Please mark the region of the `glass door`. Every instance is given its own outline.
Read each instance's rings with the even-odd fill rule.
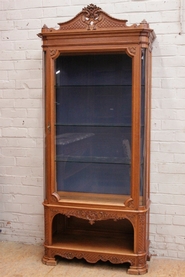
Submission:
[[[93,194],[98,195],[123,195],[128,196],[131,192],[131,121],[132,87],[132,59],[124,53],[120,54],[112,54],[62,55],[57,58],[56,63],[56,144],[56,173],[57,191],[60,192]]]

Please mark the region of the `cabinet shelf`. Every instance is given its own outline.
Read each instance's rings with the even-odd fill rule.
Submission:
[[[99,235],[92,234],[88,236],[83,234],[77,234],[73,235],[69,234],[65,234],[61,233],[55,234],[53,237],[53,247],[58,247],[62,249],[73,251],[84,251],[94,253],[107,253],[121,255],[128,254],[132,254],[134,253],[133,248],[133,237],[132,235],[128,235],[124,237],[111,237],[109,236],[107,237],[103,235],[99,236]]]
[[[84,163],[95,163],[112,164],[124,164],[129,165],[131,164],[131,160],[129,158],[119,157],[101,157],[87,156],[89,157],[81,156],[67,156],[61,155],[56,157],[56,162],[67,162]]]

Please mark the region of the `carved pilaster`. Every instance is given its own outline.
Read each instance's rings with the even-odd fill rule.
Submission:
[[[144,213],[142,213],[138,215],[138,222],[139,220],[138,225],[139,225],[138,232],[138,253],[143,253],[145,250],[146,233],[146,229],[145,231],[146,225],[146,214]]]

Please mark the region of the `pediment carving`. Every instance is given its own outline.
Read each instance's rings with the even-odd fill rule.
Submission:
[[[75,35],[77,32],[84,33],[82,32],[105,31],[112,32],[121,30],[129,31],[132,33],[140,33],[141,38],[143,35],[143,43],[148,45],[152,43],[155,38],[155,33],[149,28],[149,24],[144,20],[139,24],[134,24],[127,27],[127,20],[118,19],[112,17],[105,12],[99,7],[93,4],[91,4],[83,8],[81,12],[76,15],[75,17],[68,21],[62,23],[58,23],[59,27],[58,29],[53,28],[49,28],[45,24],[42,29],[42,32],[37,35],[42,38],[48,36],[46,37],[63,34],[67,33]],[[128,54],[132,56],[135,55],[135,49],[136,48],[132,47],[128,49]],[[51,55],[53,59],[57,57],[57,53],[54,54],[54,51],[52,51]],[[146,41],[146,36],[147,37],[147,44]],[[149,44],[148,42],[149,37]]]
[[[110,16],[106,13],[100,8],[93,4],[91,4],[86,7],[84,7],[80,13],[75,17],[71,20],[64,23],[59,23],[58,25],[60,26],[60,30],[83,29],[88,30],[95,30],[105,28],[114,28],[125,27],[126,25],[127,20],[122,20],[116,19]]]

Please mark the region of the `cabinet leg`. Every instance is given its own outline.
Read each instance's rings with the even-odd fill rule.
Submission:
[[[130,266],[130,267],[127,272],[128,274],[133,275],[142,275],[147,273],[148,272],[148,268],[147,263],[144,267],[140,268],[141,267]]]
[[[43,264],[45,264],[49,266],[55,266],[57,264],[57,260],[54,258],[50,258],[46,256],[43,256],[42,260]]]

